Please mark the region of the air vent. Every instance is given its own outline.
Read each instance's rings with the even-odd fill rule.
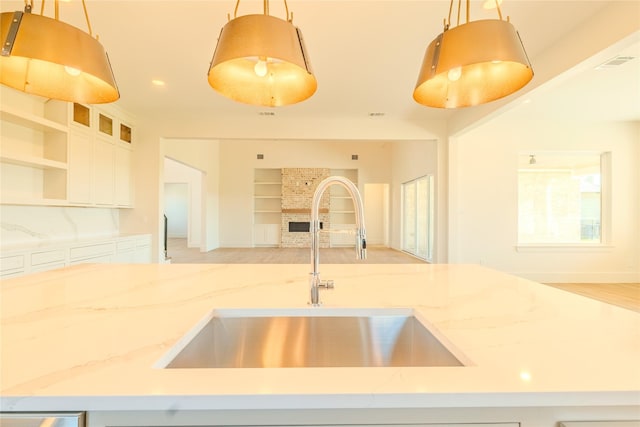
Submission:
[[[275,116],[275,112],[269,111],[262,111],[258,113],[258,114],[262,116]]]
[[[596,69],[607,69],[617,67],[622,65],[636,58],[637,57],[631,56],[617,56],[613,58],[612,58],[596,67]]]

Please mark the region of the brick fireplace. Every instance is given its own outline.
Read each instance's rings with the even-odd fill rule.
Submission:
[[[310,247],[310,237],[308,232],[296,231],[304,228],[301,223],[309,223],[311,218],[311,204],[314,192],[319,182],[330,176],[330,169],[326,168],[282,168],[282,213],[281,236],[281,247]],[[322,197],[320,205],[320,220],[323,224],[324,229],[330,229],[330,222],[329,215],[330,203],[329,190]],[[329,247],[329,234],[323,233],[320,236],[320,247]],[[293,226],[290,231],[290,221]]]

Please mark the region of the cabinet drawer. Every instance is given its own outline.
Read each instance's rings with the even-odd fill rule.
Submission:
[[[151,237],[149,236],[143,236],[145,237],[141,237],[137,238],[136,242],[136,246],[138,247],[142,247],[151,246]]]
[[[25,264],[25,257],[22,253],[21,255],[8,256],[0,258],[0,271],[14,270],[24,268]]]
[[[19,277],[25,274],[23,270],[14,270],[12,271],[1,271],[0,274],[0,279],[7,279],[15,277]]]
[[[640,427],[640,419],[635,421],[588,421],[566,422],[561,422],[560,425],[562,427]]]
[[[31,268],[30,271],[31,273],[42,272],[63,268],[66,266],[64,262],[53,262],[55,263],[43,264],[39,265]]]
[[[86,263],[112,263],[112,256],[113,255],[110,254],[106,255],[102,255],[84,258],[74,260],[69,264],[74,265]]]
[[[134,249],[135,247],[135,241],[133,240],[126,240],[122,241],[118,241],[116,246],[118,252],[125,251],[129,251]]]
[[[114,241],[106,243],[75,247],[70,248],[70,260],[74,261],[87,258],[91,258],[98,257],[101,255],[111,255],[114,251]]]
[[[51,250],[47,251],[35,252],[31,254],[31,265],[35,266],[43,264],[58,262],[65,262],[65,252],[62,248],[57,250]]]

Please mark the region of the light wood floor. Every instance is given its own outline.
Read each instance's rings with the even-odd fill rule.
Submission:
[[[171,263],[219,263],[223,264],[250,263],[287,264],[310,263],[310,254],[308,248],[221,248],[203,254],[196,248],[187,248],[186,239],[168,239],[168,254],[171,258]],[[550,286],[635,311],[640,313],[640,283],[545,283]],[[367,260],[356,260],[353,248],[336,248],[322,249],[320,256],[322,263],[335,264],[360,263],[389,264],[426,263],[421,260],[403,252],[388,248],[380,247],[369,247],[367,251]]]
[[[310,250],[306,248],[220,248],[204,253],[200,252],[198,248],[187,248],[186,239],[170,238],[168,242],[168,255],[173,263],[204,263],[237,264],[299,264],[310,263]],[[320,255],[322,263],[333,264],[364,263],[385,264],[425,263],[425,262],[406,253],[385,247],[367,247],[367,260],[356,260],[355,248],[323,248]]]
[[[635,311],[640,313],[640,283],[547,283],[547,285],[594,299]]]

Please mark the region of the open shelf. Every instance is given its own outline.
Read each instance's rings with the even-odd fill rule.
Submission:
[[[16,124],[25,127],[44,132],[55,132],[68,133],[68,126],[64,125],[52,120],[31,113],[20,111],[6,105],[0,105],[0,120]]]
[[[41,157],[33,156],[7,155],[0,155],[0,161],[6,163],[21,166],[25,166],[40,169],[50,169],[67,170],[68,167],[67,163],[53,160],[46,159]]]

